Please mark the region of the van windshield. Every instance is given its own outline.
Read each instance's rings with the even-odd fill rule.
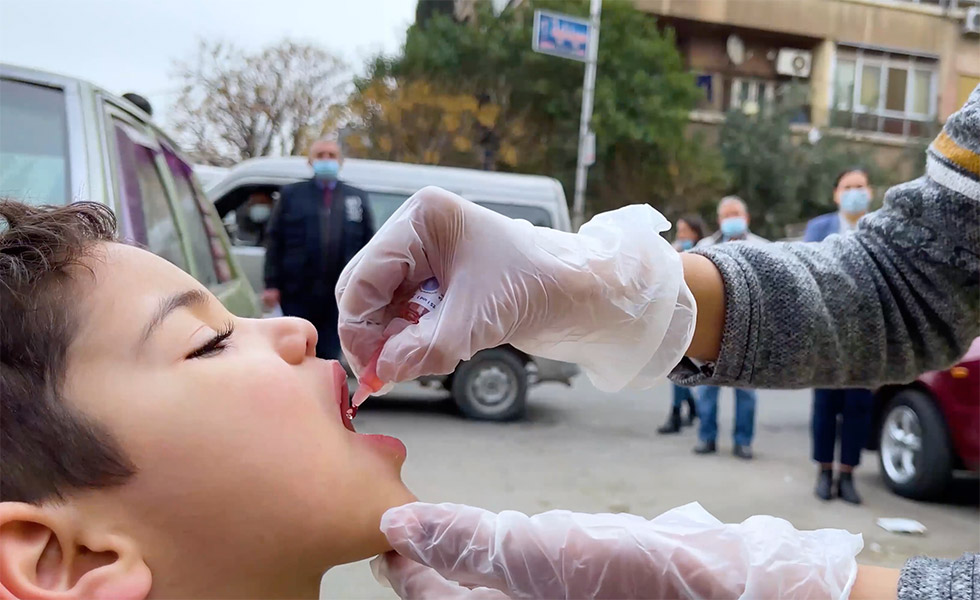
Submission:
[[[66,116],[64,93],[59,89],[12,80],[2,79],[0,83],[0,190],[0,196],[11,197],[30,204],[64,205],[69,197],[68,158]]]
[[[546,227],[554,227],[551,216],[546,210],[536,207],[481,201],[475,203],[511,218],[528,220],[532,225]],[[368,193],[374,221],[374,225],[377,230],[409,197],[405,194],[372,191]]]

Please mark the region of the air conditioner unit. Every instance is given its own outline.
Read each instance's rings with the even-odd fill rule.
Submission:
[[[963,25],[963,33],[968,34],[980,34],[980,6],[975,7],[971,7],[966,10]]]
[[[812,61],[812,56],[811,52],[803,50],[788,48],[783,48],[778,51],[776,62],[776,70],[778,74],[804,78],[808,78],[810,74]]]

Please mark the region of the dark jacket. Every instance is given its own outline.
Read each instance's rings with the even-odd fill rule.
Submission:
[[[807,224],[803,240],[807,242],[817,242],[822,241],[830,235],[840,233],[840,213],[834,212],[818,216],[810,220]]]
[[[273,210],[266,236],[265,284],[267,288],[279,289],[284,297],[311,296],[333,296],[333,288],[343,268],[374,234],[373,220],[367,193],[340,181],[335,184],[329,208],[324,206],[324,189],[313,179],[285,186],[280,191],[280,198]]]

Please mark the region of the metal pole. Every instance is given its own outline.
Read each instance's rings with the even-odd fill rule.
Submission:
[[[573,228],[576,232],[584,222],[585,210],[585,191],[587,182],[586,147],[586,139],[590,131],[590,125],[593,109],[595,81],[596,77],[599,28],[601,13],[601,0],[590,0],[590,22],[588,48],[588,58],[586,63],[583,86],[575,186],[573,208]]]

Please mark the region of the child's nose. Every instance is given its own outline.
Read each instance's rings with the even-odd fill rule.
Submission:
[[[285,361],[292,364],[299,364],[306,358],[315,356],[318,337],[315,327],[308,321],[304,319],[291,317],[269,319],[265,322],[274,327],[278,351]]]

